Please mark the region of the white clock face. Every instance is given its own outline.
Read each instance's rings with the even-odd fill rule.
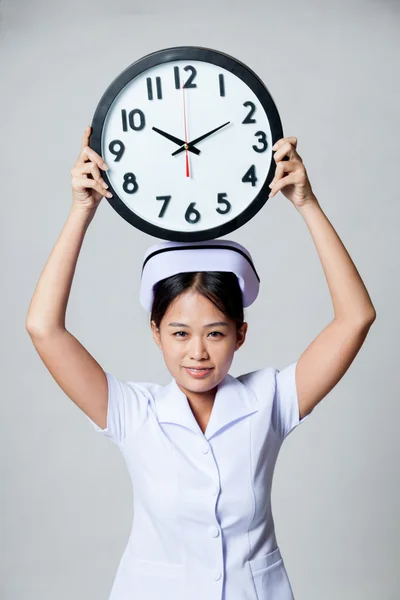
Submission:
[[[259,98],[241,77],[218,65],[206,61],[189,59],[163,62],[145,70],[129,80],[115,96],[103,118],[100,141],[102,156],[110,169],[104,174],[113,192],[129,210],[151,226],[170,232],[194,233],[192,239],[206,238],[206,232],[238,219],[260,193],[271,170],[273,137],[269,119]],[[159,231],[157,237],[174,238]]]

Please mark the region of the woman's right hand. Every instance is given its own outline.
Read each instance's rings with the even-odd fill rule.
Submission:
[[[107,170],[108,168],[104,161],[89,145],[89,140],[92,127],[88,126],[84,133],[82,141],[82,148],[78,158],[74,166],[71,170],[72,180],[72,189],[73,205],[79,208],[90,210],[96,209],[104,195],[112,198],[112,194],[107,190],[108,186],[101,176],[100,169]]]

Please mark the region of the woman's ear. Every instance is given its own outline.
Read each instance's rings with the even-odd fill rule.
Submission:
[[[248,326],[248,325],[245,321],[237,331],[237,340],[235,348],[235,351],[239,349],[243,344],[245,340],[247,332]]]
[[[152,327],[153,338],[158,347],[161,349],[161,345],[160,332],[159,328],[156,325],[154,321],[151,321],[151,329]]]

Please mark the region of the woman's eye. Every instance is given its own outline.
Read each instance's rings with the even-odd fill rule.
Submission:
[[[182,338],[187,337],[188,333],[184,331],[178,331],[173,333],[173,336],[178,338]],[[217,331],[212,331],[207,335],[215,338],[222,337],[225,335],[221,332]]]

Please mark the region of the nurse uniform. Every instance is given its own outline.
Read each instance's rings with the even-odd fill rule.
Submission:
[[[109,600],[293,600],[293,594],[275,534],[271,505],[271,488],[274,468],[282,442],[294,428],[308,418],[310,413],[300,420],[295,378],[296,362],[280,371],[270,366],[235,378],[228,373],[219,385],[205,433],[200,429],[185,395],[173,379],[167,386],[121,380],[107,371],[108,393],[107,427],[103,430],[87,417],[97,431],[111,439],[120,449],[127,465],[134,491],[134,516],[130,536],[115,577]],[[152,302],[146,290],[141,290],[141,303],[148,309]],[[191,255],[191,270],[219,270],[214,259],[214,269],[199,269]],[[244,272],[242,282],[248,293],[248,281]],[[170,255],[162,259],[171,264]],[[163,252],[152,256],[163,257]],[[142,282],[146,279],[143,271]]]

